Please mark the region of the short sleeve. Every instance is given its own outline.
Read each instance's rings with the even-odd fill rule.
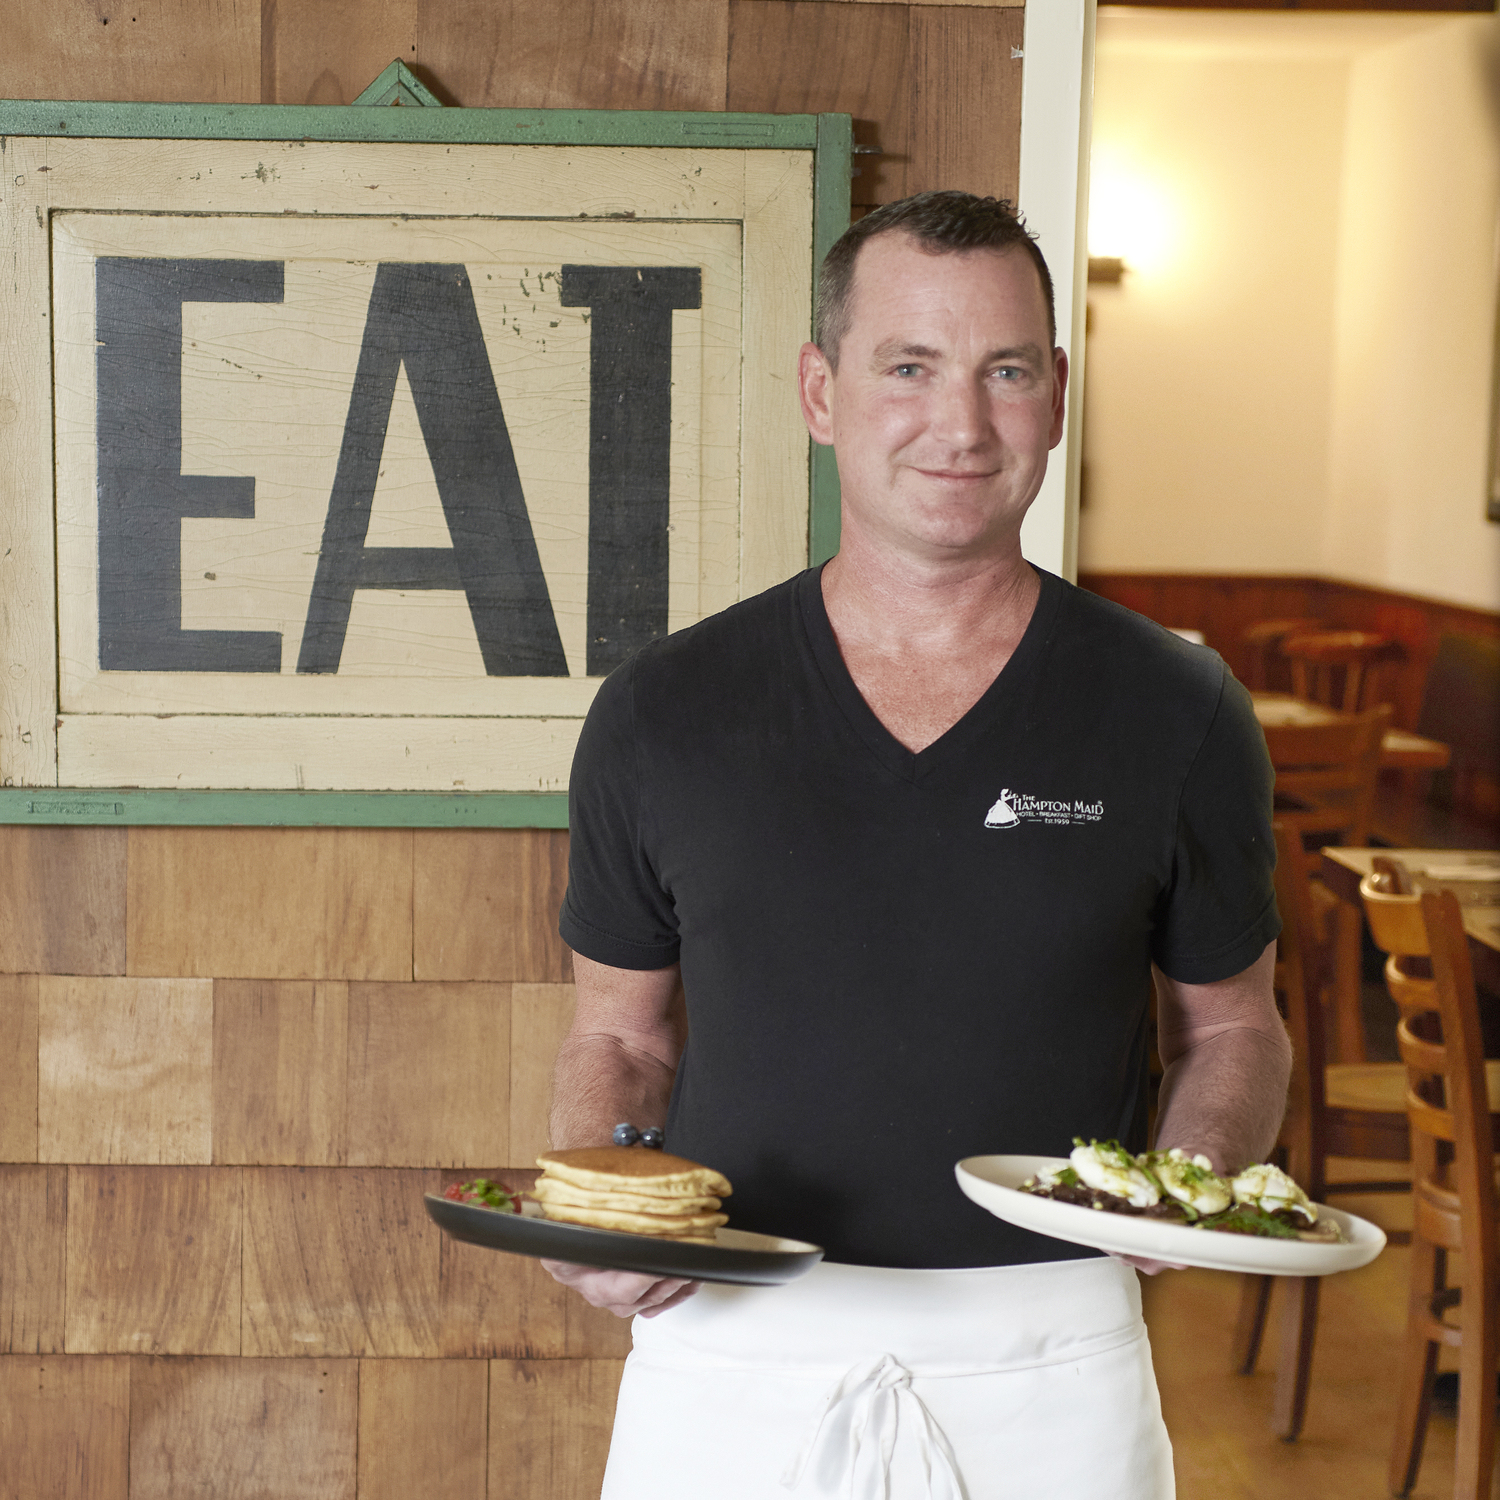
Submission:
[[[657,879],[645,852],[638,753],[633,705],[635,658],[619,667],[602,683],[586,719],[573,760],[569,796],[569,881],[559,920],[560,935],[577,952],[604,965],[631,970],[662,969],[677,962],[680,948],[673,903]]]
[[[1250,967],[1281,930],[1274,889],[1275,848],[1271,826],[1274,773],[1248,693],[1225,669],[1215,714],[1185,779],[1179,803],[1170,889],[1164,892],[1153,941],[1153,958],[1166,975],[1182,983],[1210,983],[1234,976]]]

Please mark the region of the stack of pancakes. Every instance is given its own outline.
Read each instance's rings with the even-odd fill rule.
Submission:
[[[549,1219],[599,1228],[700,1243],[714,1243],[714,1230],[728,1220],[720,1210],[722,1197],[731,1193],[731,1184],[718,1172],[694,1162],[659,1151],[636,1147],[609,1146],[545,1152],[536,1159],[543,1172],[530,1192]]]

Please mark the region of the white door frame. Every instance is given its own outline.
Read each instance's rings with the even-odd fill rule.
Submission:
[[[1045,255],[1055,283],[1058,344],[1068,352],[1070,371],[1067,418],[1062,441],[1054,452],[1044,484],[1023,525],[1022,540],[1026,556],[1040,566],[1074,581],[1077,569],[1077,529],[1082,435],[1089,168],[1093,83],[1096,0],[1029,0],[1025,9],[1023,83],[1018,204]]]

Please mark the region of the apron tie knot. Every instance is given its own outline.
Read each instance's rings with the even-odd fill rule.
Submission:
[[[802,1449],[780,1478],[782,1486],[797,1489],[816,1458],[816,1467],[832,1481],[843,1480],[838,1490],[845,1500],[890,1500],[891,1467],[899,1440],[904,1451],[913,1447],[926,1481],[925,1500],[968,1500],[948,1439],[911,1386],[912,1374],[887,1352],[851,1368],[830,1388]]]

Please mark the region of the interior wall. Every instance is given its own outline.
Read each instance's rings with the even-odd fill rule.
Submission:
[[[1091,254],[1121,254],[1128,268],[1121,284],[1090,286],[1085,505],[1080,518],[1080,570],[1300,573],[1317,569],[1327,480],[1339,191],[1347,68],[1340,58],[1271,56],[1242,59],[1166,50],[1119,50],[1101,17],[1095,104]],[[1101,199],[1114,207],[1118,228],[1100,222]]]
[[[1319,576],[1484,609],[1500,608],[1500,528],[1484,520],[1496,314],[1496,220],[1500,197],[1499,25],[1495,17],[1252,15],[1104,11],[1100,20],[1095,110],[1093,254],[1122,254],[1128,268],[1121,284],[1091,286],[1085,505],[1080,520],[1080,571]],[[1099,222],[1113,190],[1132,210],[1122,228]]]
[[[1450,19],[1433,31],[1362,54],[1351,64],[1337,286],[1337,328],[1329,497],[1324,538],[1324,570],[1340,578],[1490,609],[1500,607],[1500,527],[1484,518],[1489,450],[1490,394],[1496,335],[1497,215],[1500,211],[1500,22],[1494,15]]]

